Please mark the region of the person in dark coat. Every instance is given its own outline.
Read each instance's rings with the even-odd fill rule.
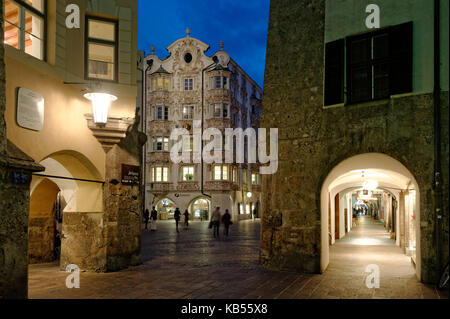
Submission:
[[[156,223],[158,217],[158,213],[156,209],[155,210],[155,206],[153,206],[151,214],[152,223],[151,228],[152,231],[156,231],[157,228]]]
[[[148,224],[150,216],[150,213],[148,209],[145,209],[144,214],[145,230],[148,230]]]
[[[229,228],[232,223],[231,218],[231,216],[228,209],[226,209],[224,214],[221,219],[223,224],[224,224],[224,235],[227,236],[229,235]]]
[[[185,227],[188,228],[189,226],[189,213],[187,209],[186,209],[183,215],[184,215],[185,221]]]
[[[176,230],[178,234],[179,232],[179,231],[178,227],[180,219],[181,213],[179,209],[180,208],[176,208],[175,212],[174,213],[174,217],[176,224]]]

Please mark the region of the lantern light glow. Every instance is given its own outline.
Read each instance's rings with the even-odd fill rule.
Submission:
[[[377,189],[378,187],[378,182],[375,180],[365,180],[363,183],[363,189],[366,190],[372,191]]]
[[[87,93],[83,96],[91,101],[94,118],[94,124],[101,124],[105,125],[107,123],[109,110],[112,102],[117,100],[116,96],[105,93]]]

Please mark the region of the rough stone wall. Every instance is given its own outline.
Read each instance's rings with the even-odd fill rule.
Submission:
[[[320,225],[320,196],[322,184],[331,170],[342,161],[354,155],[373,152],[386,154],[396,159],[406,166],[415,177],[420,188],[422,281],[433,282],[436,276],[435,221],[433,210],[433,103],[432,94],[416,95],[343,107],[323,109],[324,58],[324,0],[277,0],[271,2],[265,81],[261,126],[279,128],[279,168],[277,174],[263,177],[261,252],[261,262],[270,267],[320,273],[321,232]],[[446,171],[448,176],[448,122],[443,130],[447,140],[443,155],[446,159]],[[443,96],[442,118],[448,118],[448,91]],[[448,226],[448,209],[445,221]]]
[[[62,271],[70,264],[74,264],[81,268],[79,269],[100,272],[104,272],[107,270],[106,265],[106,230],[103,226],[102,213],[93,213],[72,212],[63,214],[63,225],[62,232],[63,234],[61,248],[61,255],[60,266]]]
[[[320,189],[321,172],[325,171],[323,157],[329,153],[325,145],[316,142],[321,128],[322,110],[324,30],[324,0],[305,1],[289,0],[271,1],[264,91],[261,121],[261,127],[270,128],[279,128],[279,167],[276,175],[264,175],[262,189],[262,207],[261,262],[271,267],[297,270],[307,272],[320,272],[320,212],[318,204],[321,196],[315,190]]]
[[[6,125],[4,117],[5,108],[6,104],[5,97],[5,75],[4,52],[4,22],[3,18],[0,21],[0,154],[5,154],[6,150]],[[3,0],[0,0],[0,16],[3,17],[3,12],[4,8]]]
[[[27,285],[28,263],[27,247],[28,239],[27,229],[28,221],[29,191],[29,184],[21,185],[15,185],[10,182],[9,177],[12,171],[0,165],[0,259],[0,299],[5,298],[21,298],[19,299],[27,298]]]
[[[105,211],[104,222],[105,222],[107,239],[106,245],[107,253],[107,271],[114,271],[123,269],[131,265],[137,265],[141,263],[140,247],[141,241],[140,237],[142,216],[141,207],[141,199],[139,185],[131,186],[121,184],[121,164],[134,165],[139,165],[138,160],[125,150],[116,145],[107,153],[106,166],[106,174],[104,190],[104,207]]]
[[[54,260],[54,236],[55,228],[54,219],[51,217],[31,218],[30,216],[29,220],[28,231],[28,247],[29,263],[32,264],[41,263],[45,263],[50,262]]]

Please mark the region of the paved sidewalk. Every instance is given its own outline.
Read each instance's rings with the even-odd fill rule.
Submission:
[[[173,298],[194,299],[199,298],[228,299],[319,298],[448,298],[448,295],[440,294],[432,287],[421,284],[415,279],[414,271],[408,258],[402,254],[400,249],[394,245],[378,245],[366,246],[342,241],[333,246],[330,252],[331,262],[324,275],[304,275],[295,273],[266,270],[258,265],[259,223],[250,221],[233,224],[230,237],[215,240],[206,223],[192,223],[189,230],[180,229],[180,234],[176,234],[174,222],[159,222],[157,232],[144,231],[142,240],[143,264],[120,272],[103,274],[91,273],[81,273],[81,289],[66,289],[65,284],[66,273],[59,271],[57,265],[52,264],[40,265],[31,265],[29,269],[29,297],[42,299],[103,298],[156,298],[160,299]],[[365,285],[365,266],[373,263],[379,264],[381,269],[381,289],[368,289]],[[375,232],[380,232],[380,228],[375,226]],[[362,230],[358,227],[353,234]],[[351,239],[352,231],[347,239]]]

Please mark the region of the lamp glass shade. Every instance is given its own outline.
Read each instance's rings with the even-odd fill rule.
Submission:
[[[252,197],[252,193],[250,192],[248,192],[247,195],[248,198],[251,198]]]
[[[83,96],[90,100],[92,104],[92,108],[94,117],[94,123],[99,124],[106,124],[108,119],[109,110],[112,102],[117,100],[117,97],[113,95],[105,93],[88,93]]]

